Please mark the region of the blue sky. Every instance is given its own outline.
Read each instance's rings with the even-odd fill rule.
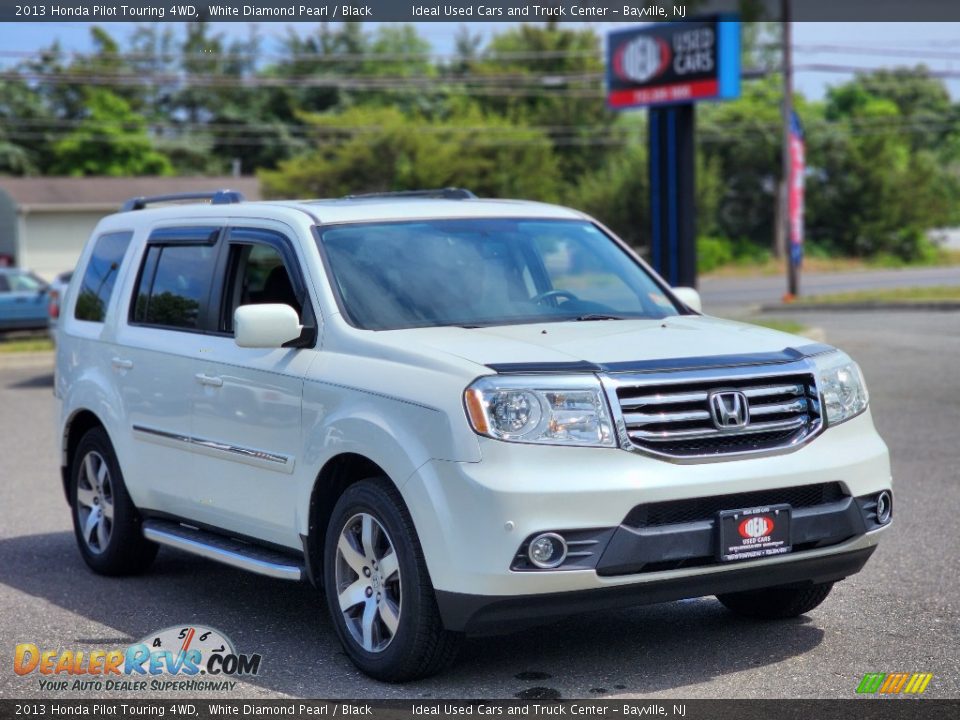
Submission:
[[[802,65],[812,63],[856,66],[865,68],[924,63],[935,69],[960,72],[960,23],[794,23],[794,42],[797,47],[795,62]],[[74,22],[0,24],[1,50],[30,52],[46,46],[57,38],[67,50],[83,50],[89,47],[89,23]],[[813,99],[821,99],[828,85],[842,82],[849,77],[842,74],[798,70],[795,81],[798,90]],[[459,27],[457,23],[418,23],[418,31],[432,44],[434,52],[444,53],[452,51],[453,38]],[[270,50],[270,39],[284,36],[289,23],[260,23],[259,28]],[[244,37],[248,31],[247,23],[213,23],[214,30],[230,36]],[[471,23],[471,30],[486,35],[503,28],[507,23]],[[130,32],[135,25],[126,23],[115,23],[107,26],[113,35],[121,36]],[[946,83],[954,99],[960,99],[960,79],[951,79]],[[842,52],[817,49],[818,45],[840,45],[853,49]],[[295,23],[294,27],[302,34],[314,28],[314,23]],[[612,23],[592,23],[598,30],[603,31],[622,24]],[[2,58],[3,64],[9,64],[10,58]]]

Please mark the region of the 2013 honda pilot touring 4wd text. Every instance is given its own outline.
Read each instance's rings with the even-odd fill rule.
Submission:
[[[453,658],[461,637],[577,612],[712,595],[736,614],[782,619],[808,612],[824,601],[834,583],[861,570],[892,519],[891,475],[887,449],[873,427],[864,379],[855,361],[837,349],[796,336],[702,315],[695,290],[670,288],[606,228],[577,210],[530,202],[476,199],[468,190],[448,189],[313,201],[244,202],[236,193],[220,191],[190,203],[139,197],[100,222],[84,251],[62,307],[55,384],[63,480],[81,554],[93,571],[114,576],[144,571],[162,544],[280,580],[309,581],[322,589],[337,634],[352,662],[374,678],[399,681],[435,673]]]

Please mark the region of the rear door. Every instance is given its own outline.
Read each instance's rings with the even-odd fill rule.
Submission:
[[[198,378],[198,392],[194,405],[194,427],[197,480],[194,490],[198,519],[209,524],[291,547],[299,547],[295,520],[296,492],[293,473],[301,459],[301,410],[304,378],[313,353],[296,347],[266,349],[237,347],[233,334],[233,312],[240,304],[283,303],[295,308],[307,328],[317,327],[293,237],[293,230],[282,224],[260,221],[255,225],[239,225],[229,230],[218,271],[218,299],[211,308],[211,324],[216,323],[217,332],[207,338],[207,350]],[[316,330],[307,330],[300,345],[311,345]]]
[[[200,390],[197,379],[206,337],[208,310],[223,229],[222,225],[199,224],[157,228],[150,233],[133,285],[125,320],[119,324],[110,362],[133,439],[133,448],[124,471],[138,507],[189,518],[194,516],[195,470],[192,443],[192,404]]]

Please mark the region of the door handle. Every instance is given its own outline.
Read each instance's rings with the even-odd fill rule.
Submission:
[[[223,387],[223,379],[219,377],[206,375],[207,374],[199,373],[194,376],[202,385],[214,387]]]
[[[114,357],[111,362],[112,366],[116,369],[121,370],[128,370],[133,368],[134,364],[132,360],[123,359],[119,357]]]

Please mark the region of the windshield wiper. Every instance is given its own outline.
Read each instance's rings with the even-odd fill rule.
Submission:
[[[627,319],[621,316],[608,314],[596,313],[591,314],[584,314],[573,319],[576,321],[593,321],[616,320],[622,320]]]

